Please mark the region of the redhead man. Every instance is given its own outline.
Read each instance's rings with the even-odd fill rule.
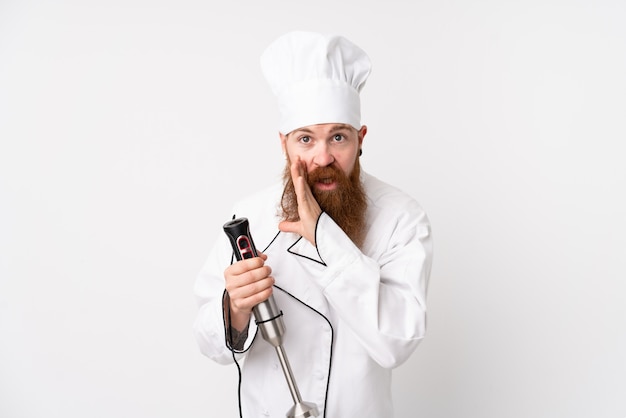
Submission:
[[[194,328],[201,352],[221,364],[242,363],[240,396],[242,417],[283,417],[293,402],[273,347],[257,335],[257,326],[251,318],[252,308],[272,295],[283,314],[286,329],[283,345],[303,399],[316,405],[319,415],[329,418],[370,417],[389,418],[394,416],[391,394],[391,372],[411,355],[426,332],[426,295],[432,260],[430,224],[424,211],[412,197],[364,172],[359,162],[368,128],[361,124],[360,92],[371,70],[370,60],[364,51],[344,37],[294,31],[275,40],[261,56],[262,70],[278,100],[280,144],[286,160],[283,182],[242,200],[233,208],[233,217],[248,217],[255,242],[262,255],[232,263],[232,250],[226,235],[217,241],[194,285],[200,307]]]

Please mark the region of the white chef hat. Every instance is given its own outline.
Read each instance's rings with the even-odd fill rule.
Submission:
[[[263,73],[278,101],[279,115],[279,131],[284,134],[305,126],[324,123],[346,123],[360,130],[361,124],[360,99],[359,94],[371,71],[371,63],[365,51],[344,37],[333,35],[325,35],[309,32],[298,31],[285,34],[273,42],[264,52],[261,57],[261,66]]]

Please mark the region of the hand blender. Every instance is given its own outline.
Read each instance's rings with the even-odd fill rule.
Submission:
[[[316,405],[302,400],[290,367],[286,354],[282,345],[285,329],[282,317],[282,311],[278,310],[272,294],[266,301],[260,303],[253,308],[253,314],[257,325],[261,331],[263,338],[275,348],[294,402],[294,406],[290,408],[286,415],[289,418],[300,418],[317,417],[318,413]],[[235,256],[238,261],[259,256],[249,231],[249,222],[247,218],[238,218],[224,224],[223,228],[231,243]]]

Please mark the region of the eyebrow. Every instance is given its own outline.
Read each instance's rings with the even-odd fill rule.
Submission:
[[[330,134],[331,133],[342,130],[351,130],[354,128],[350,125],[344,124],[338,124],[330,130]]]
[[[328,133],[330,134],[343,130],[349,130],[353,129],[350,125],[344,124],[335,124]],[[304,128],[299,128],[295,130],[290,134],[293,134],[302,133],[313,134],[314,132],[306,127],[302,127]]]
[[[290,135],[292,134],[303,133],[307,133],[312,134],[313,132],[314,131],[307,129],[309,128],[298,128],[290,133]]]

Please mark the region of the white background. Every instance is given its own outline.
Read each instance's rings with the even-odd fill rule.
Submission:
[[[363,118],[369,129],[362,162],[367,171],[409,192],[427,209],[434,227],[435,257],[429,292],[429,334],[410,360],[395,372],[394,393],[399,417],[450,418],[626,418],[626,161],[626,2],[620,0],[434,1],[236,1],[162,0],[56,1],[0,0],[0,418],[187,418],[236,416],[236,368],[216,365],[199,354],[191,329],[196,311],[192,283],[235,200],[278,180],[282,167],[274,99],[259,70],[258,56],[273,39],[292,28],[341,33],[365,48],[375,65],[363,93]]]

